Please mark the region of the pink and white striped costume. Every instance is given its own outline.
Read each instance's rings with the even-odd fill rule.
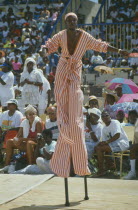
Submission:
[[[45,43],[49,54],[56,51],[60,46],[62,50],[60,59],[57,68],[55,82],[55,95],[57,106],[57,116],[60,133],[57,143],[55,152],[51,160],[51,168],[53,172],[59,176],[64,177],[68,177],[70,173],[70,161],[72,157],[72,160],[75,174],[77,174],[81,176],[91,174],[88,168],[87,153],[85,144],[84,133],[83,115],[82,111],[83,103],[83,94],[80,88],[81,76],[82,64],[81,60],[86,51],[90,49],[101,52],[107,52],[108,44],[99,40],[97,40],[86,32],[80,29],[78,29],[82,32],[76,47],[73,55],[70,55],[68,50],[67,43],[67,30],[64,30],[55,35]]]

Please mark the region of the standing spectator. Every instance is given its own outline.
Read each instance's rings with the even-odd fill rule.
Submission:
[[[41,86],[42,88],[43,82],[40,73],[38,72],[35,60],[32,58],[27,58],[25,62],[23,72],[21,76],[20,83],[21,81],[21,86],[23,86],[22,95],[22,102],[25,106],[26,105],[30,104],[38,106],[39,102],[39,93]]]
[[[11,73],[12,68],[10,64],[6,62],[1,65],[2,69],[2,70],[4,73],[0,78],[0,101],[2,106],[2,110],[4,111],[7,110],[7,106],[6,102],[15,96],[14,93],[13,84],[14,86],[14,76],[12,72]]]
[[[43,84],[43,88],[40,92],[39,98],[39,102],[38,106],[39,116],[40,116],[45,113],[47,106],[49,106],[50,102],[50,93],[51,87],[50,89],[50,84],[46,78],[44,77],[43,72],[40,68],[39,71],[42,77]]]

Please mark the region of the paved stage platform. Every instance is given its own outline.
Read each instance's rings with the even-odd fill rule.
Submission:
[[[64,187],[64,179],[59,177],[54,177],[46,181],[19,197],[11,201],[0,206],[0,210],[33,210],[52,209],[57,210],[55,209],[67,210],[65,209],[78,210],[138,210],[138,180],[129,180],[109,179],[87,178],[88,182],[89,200],[85,201],[84,198],[84,179],[78,177],[70,178],[68,179],[69,187],[69,191],[70,207],[64,207],[65,200]],[[22,176],[20,175],[7,175],[10,176],[12,181],[13,176]],[[28,180],[27,174],[24,179]],[[0,184],[2,181],[2,175],[1,177]],[[16,183],[19,184],[19,182]],[[33,175],[32,178],[33,180]]]

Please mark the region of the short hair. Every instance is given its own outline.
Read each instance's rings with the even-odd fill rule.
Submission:
[[[31,105],[29,104],[28,106],[24,108],[25,110],[25,115],[29,114],[28,113],[28,112],[32,112],[37,114],[37,112],[36,108],[35,108]]]
[[[51,130],[49,129],[44,129],[42,132],[42,137],[44,135],[49,136],[52,140],[53,135]]]
[[[138,116],[138,112],[135,110],[130,110],[128,113],[128,115],[134,114],[134,115]]]

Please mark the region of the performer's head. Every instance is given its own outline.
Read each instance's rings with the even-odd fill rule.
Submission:
[[[71,30],[75,30],[75,29],[77,26],[78,18],[76,14],[72,12],[68,13],[65,15],[65,21],[67,29]]]

